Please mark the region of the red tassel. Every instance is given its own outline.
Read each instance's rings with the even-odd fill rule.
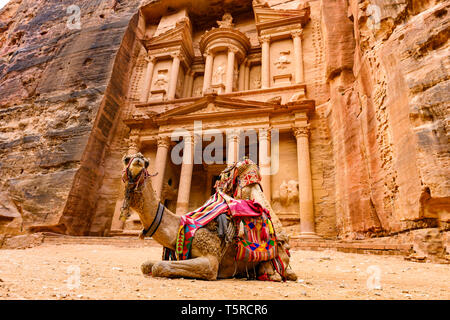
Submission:
[[[261,231],[261,239],[262,241],[266,241],[268,238],[267,227],[263,227]]]

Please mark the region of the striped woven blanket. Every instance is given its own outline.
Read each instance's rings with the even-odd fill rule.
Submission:
[[[217,191],[203,206],[183,216],[182,216],[177,238],[176,249],[176,255],[178,260],[184,260],[189,259],[192,242],[196,231],[200,228],[205,226],[220,215],[229,211],[228,204],[222,195]]]
[[[226,199],[220,192],[216,192],[203,206],[183,216],[181,219],[180,227],[178,232],[176,248],[176,256],[178,260],[182,260],[189,259],[193,239],[198,229],[205,226],[220,215],[225,213],[233,218],[236,228],[236,235],[239,235],[241,225],[243,225],[243,229],[240,237],[236,237],[237,250],[236,260],[241,260],[250,262],[267,261],[276,258],[277,254],[276,248],[276,236],[270,219],[270,215],[269,211],[256,202],[251,200],[237,200],[229,198]]]

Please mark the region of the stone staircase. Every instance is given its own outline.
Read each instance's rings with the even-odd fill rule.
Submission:
[[[129,233],[106,237],[84,236],[70,236],[44,232],[39,234],[27,235],[0,239],[0,248],[5,249],[22,249],[37,246],[42,244],[55,245],[100,245],[132,248],[155,247],[161,247],[161,245],[152,239],[139,240],[138,233]],[[348,253],[391,255],[402,255],[406,256],[410,254],[413,248],[413,244],[406,241],[396,241],[391,238],[382,238],[352,241],[320,239],[304,239],[297,236],[292,236],[290,242],[291,250],[309,250],[316,251],[331,250]]]

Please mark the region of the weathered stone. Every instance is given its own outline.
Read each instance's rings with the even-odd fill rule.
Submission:
[[[120,160],[124,153],[141,150],[151,159],[151,171],[163,169],[161,193],[171,211],[180,203],[185,211],[202,205],[210,193],[216,168],[195,165],[187,171],[172,163],[154,165],[158,155],[158,135],[180,128],[180,123],[172,122],[175,116],[202,119],[207,129],[249,127],[262,123],[286,130],[280,134],[281,171],[265,181],[265,193],[286,224],[297,224],[300,218],[310,220],[319,236],[360,240],[367,237],[388,235],[412,229],[437,228],[448,230],[450,224],[449,147],[448,141],[449,73],[449,6],[447,1],[383,0],[265,1],[223,0],[214,2],[190,0],[170,1],[170,11],[166,1],[80,1],[81,30],[67,28],[69,1],[26,1],[12,0],[0,13],[0,233],[20,234],[34,226],[35,231],[51,230],[76,235],[104,235],[120,225],[116,219],[123,195]],[[297,148],[308,140],[310,179],[299,179],[299,170],[306,165]],[[304,119],[292,112],[291,107],[307,100],[315,104],[315,110],[304,113]],[[313,192],[307,206],[314,214],[304,215],[304,193],[292,186],[305,186]],[[178,193],[181,176],[196,183]],[[227,118],[237,107],[248,112],[240,117]],[[251,108],[274,108],[268,113],[256,115]],[[303,125],[294,138],[290,125]],[[222,116],[207,124],[215,112]],[[128,221],[131,230],[139,226]],[[191,129],[186,120],[181,126]]]

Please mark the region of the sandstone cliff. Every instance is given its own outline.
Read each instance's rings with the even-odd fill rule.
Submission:
[[[67,10],[74,1],[46,0],[12,0],[0,13],[0,232],[20,233],[32,225],[60,225],[59,231],[75,234],[84,234],[89,231],[91,210],[97,203],[96,192],[103,177],[102,164],[120,115],[127,86],[127,76],[134,42],[133,17],[137,15],[140,1],[111,0],[79,1],[81,28],[73,28],[76,18],[76,11]],[[120,65],[115,64],[116,59],[122,60]]]
[[[439,226],[444,229],[448,228],[450,205],[448,123],[449,91],[449,1],[380,0],[374,1],[333,0],[322,2],[323,26],[326,40],[327,62],[327,75],[330,85],[332,111],[329,117],[330,129],[332,133],[336,175],[337,220],[340,234],[355,237],[359,233],[383,234],[418,228]]]

